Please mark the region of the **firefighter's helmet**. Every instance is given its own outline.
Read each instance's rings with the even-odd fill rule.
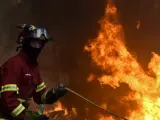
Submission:
[[[40,28],[33,25],[23,24],[19,24],[18,23],[17,28],[21,28],[21,31],[18,37],[17,43],[21,45],[17,48],[23,47],[27,41],[32,40],[31,45],[32,47],[36,47],[36,48],[40,47],[40,44],[38,43],[46,43],[50,40],[53,40],[51,36],[49,35],[48,31],[44,28]]]

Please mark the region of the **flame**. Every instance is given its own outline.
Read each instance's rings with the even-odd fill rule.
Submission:
[[[93,74],[90,74],[88,78],[88,81],[91,82],[97,77]]]
[[[58,111],[64,111],[65,112],[64,115],[68,115],[68,111],[67,110],[61,103],[61,102],[58,101],[53,107],[52,105],[52,108],[48,110],[49,109],[45,110],[44,114],[48,116],[50,115],[48,114]]]
[[[130,120],[160,120],[160,100],[159,96],[160,88],[160,57],[157,53],[152,53],[152,57],[150,62],[148,66],[149,71],[145,72],[137,61],[135,56],[134,56],[128,51],[126,45],[125,47],[123,29],[122,25],[118,22],[117,15],[117,10],[114,4],[110,1],[107,6],[104,17],[100,22],[101,28],[98,35],[96,39],[89,41],[89,45],[85,46],[85,50],[91,53],[91,57],[93,61],[103,72],[101,76],[96,79],[97,80],[98,80],[101,85],[109,85],[114,88],[120,87],[120,83],[126,83],[134,93],[131,93],[127,96],[120,98],[120,101],[123,102],[129,100],[134,100],[136,101],[138,106],[136,111],[130,111],[130,115],[128,116],[124,116],[126,117]],[[114,118],[110,117],[108,117],[100,116],[99,120],[114,120]],[[93,78],[93,74],[91,74],[90,78],[87,78],[90,82],[94,80]]]
[[[112,117],[105,117],[101,115],[99,116],[99,120],[114,120],[114,118]]]
[[[76,108],[72,108],[72,115],[73,113],[76,117],[77,115],[77,113]]]
[[[141,25],[140,21],[137,21],[137,25],[136,26],[137,30],[140,29],[140,25]]]
[[[104,102],[100,107],[104,109],[107,109],[107,106]]]
[[[57,120],[58,118],[71,120],[75,117],[77,116],[77,112],[76,108],[72,107],[70,111],[68,111],[66,107],[63,106],[61,102],[57,101],[59,102],[56,103],[52,106],[51,107],[53,108],[45,109],[44,114],[48,116],[49,116],[50,120]],[[61,114],[57,113],[58,114],[54,114],[55,113],[57,112],[61,112]],[[53,117],[52,114],[53,112],[54,115]]]

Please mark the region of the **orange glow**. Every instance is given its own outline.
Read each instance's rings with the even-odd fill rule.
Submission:
[[[127,83],[130,88],[130,89],[134,91],[134,93],[130,94],[127,96],[121,98],[120,101],[129,100],[134,100],[138,103],[138,107],[136,111],[130,111],[130,115],[128,116],[123,116],[131,120],[160,120],[160,97],[159,99],[160,93],[160,57],[157,53],[152,53],[152,57],[150,62],[148,66],[149,71],[145,72],[137,61],[135,57],[128,51],[126,45],[125,47],[123,29],[122,25],[118,22],[116,10],[117,10],[113,3],[111,5],[110,1],[106,9],[104,18],[100,21],[101,28],[97,37],[95,40],[91,40],[87,46],[85,46],[85,50],[89,52],[90,52],[91,56],[92,59],[103,72],[103,73],[100,78],[95,79],[91,79],[95,75],[91,75],[88,79],[89,81],[98,80],[101,85],[109,85],[114,88],[119,87],[121,82],[122,83]],[[98,119],[101,120],[115,120],[115,118],[102,116]],[[138,30],[140,26],[140,22],[138,22]]]

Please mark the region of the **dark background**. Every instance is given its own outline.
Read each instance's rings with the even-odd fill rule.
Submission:
[[[1,60],[0,58],[1,65],[6,59],[16,53],[15,52],[16,43],[15,43],[18,31],[14,26],[18,23],[24,23],[33,24],[48,28],[55,40],[55,43],[50,43],[46,46],[39,59],[42,75],[50,87],[51,87],[57,83],[61,82],[59,78],[62,75],[67,74],[69,78],[69,82],[67,82],[71,88],[93,100],[99,104],[106,103],[110,109],[122,115],[129,115],[129,110],[133,110],[137,107],[135,101],[127,101],[127,104],[120,104],[118,100],[119,97],[127,95],[131,91],[125,83],[115,90],[108,86],[101,88],[97,81],[90,83],[86,80],[91,70],[91,61],[88,53],[84,52],[84,47],[88,40],[95,38],[97,35],[99,28],[98,20],[102,18],[107,4],[107,0],[37,0],[21,0],[17,5],[16,0],[2,0],[0,6],[0,50]],[[151,57],[151,52],[160,53],[160,41],[159,43],[160,35],[160,1],[156,0],[114,0],[118,10],[118,16],[124,28],[126,45],[130,52],[137,57],[139,62],[146,71]],[[98,113],[105,114],[99,110],[87,104],[82,100],[68,93],[62,100],[63,104],[69,109],[72,107],[76,107],[78,112],[77,120],[83,120],[84,118],[88,118],[88,120],[96,120]],[[136,29],[137,20],[141,22],[140,30]],[[86,113],[86,108],[89,108],[89,114]],[[67,80],[62,80],[65,84]]]

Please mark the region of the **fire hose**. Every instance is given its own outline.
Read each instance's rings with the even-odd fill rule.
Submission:
[[[95,103],[86,98],[78,93],[67,87],[64,88],[69,92],[72,93],[77,96],[81,98],[87,102],[102,110],[111,115],[117,118],[124,120],[129,120],[127,119],[112,112],[101,107]],[[44,106],[45,105],[40,105],[38,111],[39,114],[43,114]]]
[[[127,119],[112,112],[101,107],[95,103],[84,97],[71,89],[66,87],[65,89],[68,91],[81,98],[87,102],[102,110],[115,117],[123,120],[129,120]]]

